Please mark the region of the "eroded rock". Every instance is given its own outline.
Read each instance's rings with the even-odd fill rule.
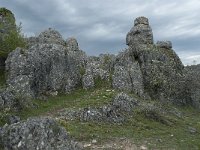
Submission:
[[[8,126],[4,126],[0,131],[0,146],[6,150],[10,149],[15,150],[27,149],[31,150],[35,149],[40,150],[55,150],[53,149],[62,150],[79,150],[81,149],[77,144],[76,142],[72,141],[65,129],[62,127],[60,127],[56,121],[50,118],[31,118],[26,121],[16,123]]]

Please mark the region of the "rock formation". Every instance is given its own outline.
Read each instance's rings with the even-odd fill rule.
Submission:
[[[192,103],[192,107],[193,106],[198,109],[200,109],[200,81],[199,83],[200,79],[200,65],[195,65],[191,66],[188,66],[184,69],[186,69],[186,73],[184,74],[186,74],[185,78],[187,87],[186,85],[185,88],[188,92],[187,91],[188,96],[187,96]]]
[[[113,98],[112,102],[110,102],[110,104],[95,108],[85,108],[78,111],[69,111],[63,112],[60,114],[60,118],[62,119],[71,120],[78,119],[81,121],[93,121],[100,122],[119,123],[123,123],[127,118],[127,114],[132,113],[133,109],[137,106],[138,102],[137,100],[133,98],[122,92],[121,92]]]
[[[128,33],[126,39],[126,44],[129,46],[136,44],[153,44],[153,35],[151,27],[149,26],[149,22],[147,18],[143,17],[140,17],[136,18],[134,22],[134,26]]]
[[[185,76],[189,74],[185,72],[184,67],[181,61],[177,55],[172,48],[172,43],[169,41],[158,41],[155,45],[153,42],[153,34],[147,18],[143,17],[137,17],[134,22],[134,26],[127,35],[126,42],[129,47],[128,49],[122,52],[117,56],[114,68],[113,80],[113,87],[122,90],[127,91],[131,91],[137,94],[141,97],[148,99],[156,99],[162,101],[170,101],[177,104],[182,105],[194,105],[193,103],[198,101],[191,97],[195,97],[197,100],[197,94],[192,94],[193,96],[191,94],[198,90],[190,87],[190,89],[194,89],[192,91],[188,89],[188,85],[193,86],[188,81]],[[192,79],[190,71],[190,79]]]
[[[24,149],[35,150],[66,150],[78,150],[82,149],[77,145],[77,143],[71,140],[68,134],[64,128],[59,126],[57,122],[51,118],[30,118],[28,120],[5,126],[2,128],[0,128],[0,145],[2,149],[8,150],[12,149],[13,150],[20,150]]]
[[[76,57],[80,57],[79,52],[80,51],[77,46],[76,49],[77,53],[74,52],[74,47],[72,46],[74,41],[70,42],[65,42],[57,31],[50,29],[43,32],[37,37],[35,38],[35,42],[32,37],[29,42],[30,44],[29,49],[24,49],[18,48],[14,51],[10,53],[6,62],[6,68],[8,75],[7,84],[15,86],[14,81],[20,78],[26,81],[26,83],[30,87],[21,87],[21,90],[29,93],[33,97],[35,97],[49,93],[57,91],[65,91],[65,89],[69,90],[74,88],[80,81],[80,73],[79,69],[80,63]]]
[[[10,31],[15,30],[16,30],[15,18],[13,13],[9,10],[5,8],[0,8],[0,43],[2,44],[4,40],[4,38],[8,35]],[[0,69],[4,69],[5,65],[5,62],[6,58],[5,53],[3,49],[0,49]]]
[[[174,103],[183,105],[188,104],[193,104],[195,100],[191,95],[192,91],[187,89],[189,83],[188,78],[184,77],[189,74],[187,74],[181,61],[172,48],[172,43],[169,41],[158,41],[155,45],[153,41],[153,34],[147,18],[143,17],[137,17],[134,22],[134,27],[128,32],[126,40],[128,48],[116,56],[108,54],[102,54],[98,57],[87,57],[85,53],[79,49],[78,41],[74,38],[70,38],[65,41],[62,37],[59,32],[50,28],[42,33],[37,37],[32,37],[27,39],[28,45],[28,49],[17,48],[17,49],[10,53],[6,62],[6,69],[8,77],[7,81],[8,89],[10,89],[19,95],[23,95],[27,97],[34,98],[43,96],[54,95],[59,92],[64,92],[68,93],[73,90],[78,86],[82,85],[84,89],[93,88],[98,80],[104,80],[114,88],[119,90],[132,92],[145,99],[154,99],[162,101],[170,101]],[[0,95],[2,103],[7,104],[3,101],[8,101]]]

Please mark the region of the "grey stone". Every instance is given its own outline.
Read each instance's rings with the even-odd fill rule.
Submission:
[[[153,35],[151,27],[149,26],[148,19],[144,17],[140,17],[136,18],[134,22],[134,26],[128,33],[126,39],[126,44],[129,46],[134,46],[136,44],[153,44]]]
[[[27,149],[31,150],[35,149],[40,150],[55,150],[53,149],[62,150],[78,150],[83,148],[79,147],[78,147],[77,143],[71,140],[71,139],[66,131],[63,127],[60,127],[56,121],[50,118],[44,118],[40,117],[42,118],[31,118],[26,121],[16,123],[8,126],[4,126],[0,131],[0,146],[6,150],[10,149],[17,150],[23,150]]]
[[[100,122],[119,123],[123,123],[127,118],[127,114],[132,112],[137,105],[138,103],[138,101],[136,100],[124,93],[121,93],[117,95],[110,104],[95,108],[87,108],[81,109],[77,111],[71,110],[73,111],[68,111],[60,113],[60,117],[67,120],[69,119],[71,120],[78,119],[81,121],[91,121]]]
[[[9,124],[13,124],[19,122],[20,121],[20,117],[12,115],[8,117],[8,120]]]
[[[127,50],[123,52],[116,56],[116,60],[112,77],[112,84],[113,88],[118,89],[124,91],[134,92],[134,93],[141,97],[145,94],[144,93],[143,76],[141,71],[139,63],[133,58],[131,56],[128,50]]]
[[[171,41],[157,41],[156,45],[161,48],[171,49],[172,48],[172,44]]]
[[[185,87],[181,87],[184,88],[189,92],[185,93],[187,94],[187,98],[190,104],[194,107],[198,109],[200,109],[200,81],[199,83],[200,79],[200,64],[196,65],[194,65],[185,67],[186,72],[185,73]]]
[[[39,35],[39,42],[35,43],[27,50],[19,48],[10,53],[6,61],[6,69],[8,73],[8,78],[7,83],[12,86],[18,88],[17,84],[13,84],[18,82],[22,77],[25,79],[23,85],[19,89],[33,96],[31,97],[36,97],[41,95],[45,95],[57,91],[64,91],[67,89],[74,89],[80,81],[80,75],[79,66],[83,65],[79,59],[79,54],[82,52],[80,51],[72,53],[73,49],[71,50],[64,46],[63,45],[63,41],[61,35],[56,31],[50,29],[43,32]]]
[[[93,76],[89,74],[85,74],[84,76],[83,74],[82,80],[83,88],[85,89],[89,89],[94,87],[94,80]]]
[[[189,125],[188,130],[191,134],[193,134],[197,133],[197,129],[193,127],[190,127]]]
[[[71,37],[72,38],[68,38],[66,41],[67,48],[72,51],[79,51],[79,48],[77,40],[75,38]]]
[[[7,89],[2,89],[0,92],[0,109],[3,110],[8,109],[6,110],[18,111],[25,108],[33,107],[33,105],[31,99],[25,95],[18,93],[14,88],[10,86],[11,87],[5,88]]]
[[[186,96],[188,93],[185,87],[184,74],[184,67],[180,59],[177,55],[172,48],[171,42],[167,41],[158,42],[157,45],[153,45],[153,34],[148,22],[148,19],[144,17],[136,18],[134,27],[131,30],[127,35],[127,45],[129,46],[128,51],[125,57],[128,61],[132,63],[137,62],[139,65],[138,69],[135,67],[131,70],[140,70],[142,80],[138,80],[142,86],[144,90],[142,95],[149,95],[152,99],[156,99],[162,101],[171,101],[174,103],[183,105],[188,104],[188,96]],[[125,66],[125,68],[131,68],[126,66]],[[127,74],[126,77],[127,79]]]
[[[66,46],[66,42],[63,39],[60,33],[57,31],[51,28],[48,29],[40,33],[38,37],[31,37],[26,39],[27,42],[29,47],[33,46],[33,45],[41,43],[46,44],[56,44]]]

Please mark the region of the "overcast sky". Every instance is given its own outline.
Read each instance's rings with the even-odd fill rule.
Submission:
[[[200,63],[200,0],[154,0],[0,0],[0,6],[10,9],[15,15],[17,23],[21,22],[25,35],[30,36],[38,35],[42,31],[50,27],[59,31],[65,39],[72,36],[78,40],[80,48],[87,52],[90,55],[96,55],[102,53],[113,53],[115,54],[126,47],[125,43],[126,35],[133,25],[134,19],[139,16],[145,16],[149,18],[149,21],[154,33],[154,41],[161,40],[168,40],[172,41],[174,49],[185,64]]]

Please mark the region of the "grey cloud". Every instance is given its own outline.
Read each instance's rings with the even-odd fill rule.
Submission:
[[[186,65],[189,61],[189,59],[195,58],[199,59],[199,57],[194,57],[199,55],[200,31],[200,20],[198,19],[200,14],[200,0],[189,0],[191,1],[183,0],[178,1],[170,0],[166,1],[154,0],[149,1],[147,0],[143,1],[137,0],[92,0],[61,0],[57,1],[53,0],[18,0],[12,1],[6,0],[8,1],[1,1],[0,5],[12,10],[14,13],[18,22],[22,22],[23,30],[28,36],[36,34],[49,27],[57,29],[63,36],[65,38],[72,36],[76,37],[78,39],[80,47],[86,51],[90,55],[96,55],[103,52],[107,52],[116,53],[120,50],[126,48],[125,41],[126,34],[133,25],[134,18],[141,16],[145,16],[149,18],[154,34],[154,40],[171,40],[177,53],[178,53]]]

